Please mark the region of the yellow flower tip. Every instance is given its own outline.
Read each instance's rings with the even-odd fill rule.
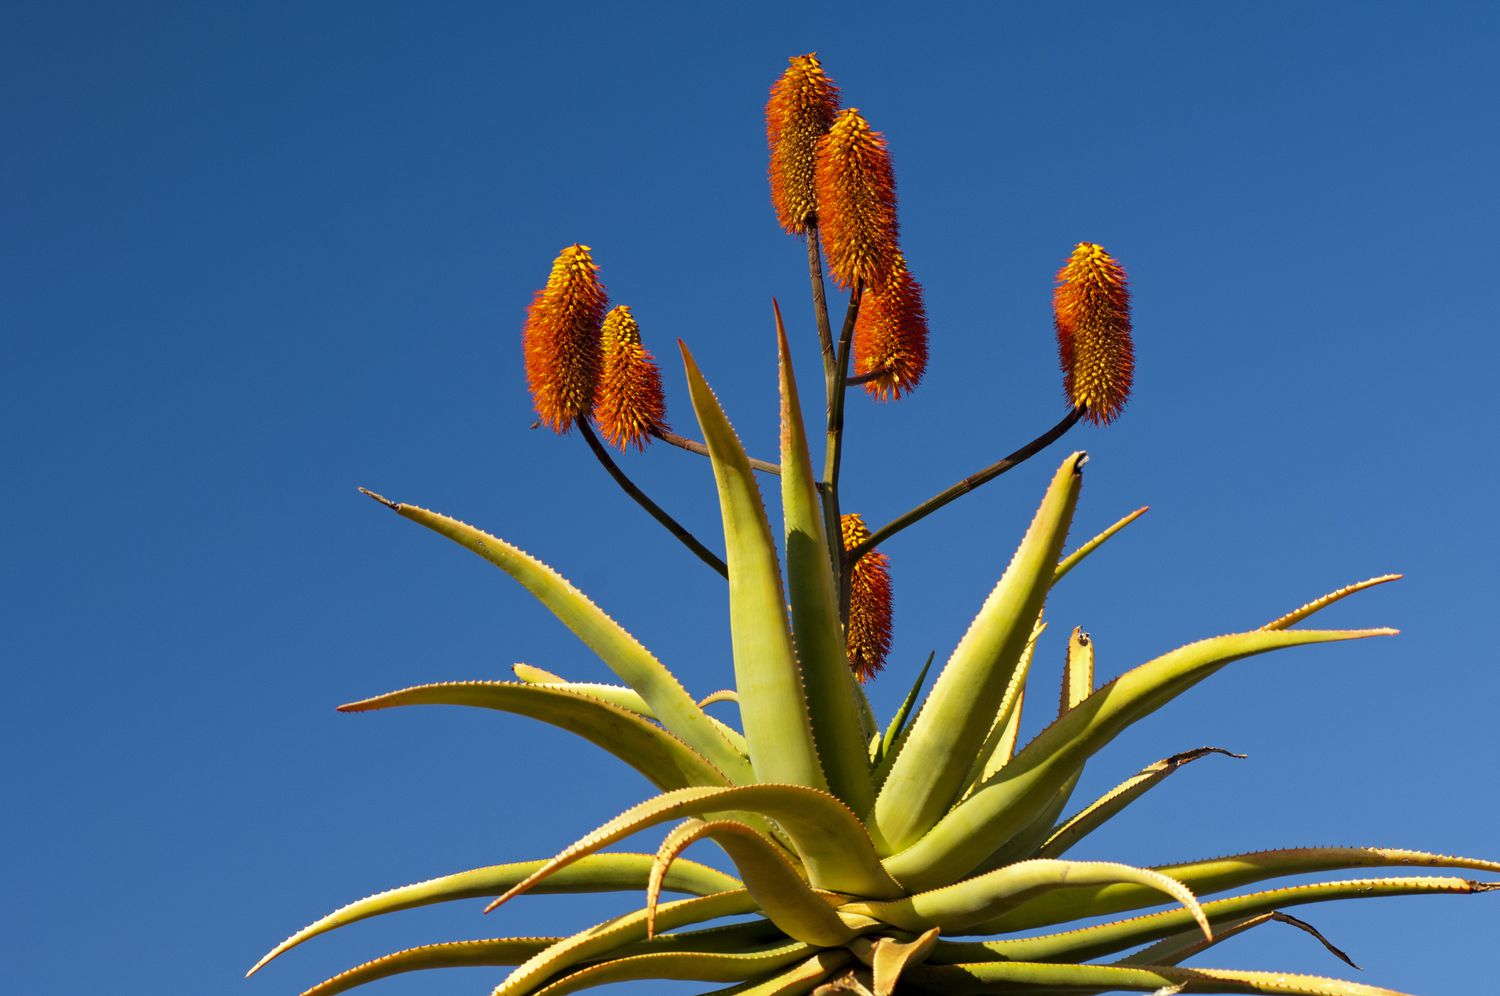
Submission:
[[[1065,392],[1073,405],[1085,407],[1087,417],[1096,424],[1112,423],[1122,412],[1131,390],[1134,364],[1128,289],[1124,268],[1098,244],[1079,242],[1057,276],[1058,283],[1054,291],[1054,316]]]
[[[860,683],[866,682],[883,669],[892,639],[892,590],[887,555],[872,550],[863,556],[852,569],[849,581],[850,587],[849,617],[846,632],[846,647],[849,666]],[[859,513],[847,513],[840,518],[843,546],[846,551],[871,537],[871,533]]]
[[[603,320],[601,336],[602,368],[594,401],[593,418],[604,438],[623,451],[632,444],[642,451],[656,430],[665,428],[665,404],[660,371],[652,355],[643,348],[638,324],[627,306],[621,305],[612,309]]]
[[[839,89],[823,71],[815,53],[789,58],[789,67],[772,87],[766,109],[766,130],[770,154],[769,175],[772,202],[779,223],[789,234],[805,235],[810,225],[815,224],[818,212],[815,175],[818,142],[830,126],[838,107]]]
[[[527,381],[539,419],[560,434],[568,431],[575,420],[586,418],[593,400],[601,368],[600,333],[607,297],[588,247],[577,243],[564,249],[555,260],[546,285],[538,292],[529,308],[523,332],[523,343]]]
[[[884,284],[899,257],[899,246],[894,175],[886,143],[881,133],[873,131],[855,107],[841,112],[818,144],[816,175],[819,212],[818,221],[831,276],[845,289],[862,280],[867,288]]]
[[[854,331],[853,347],[856,375],[876,375],[864,383],[866,392],[882,401],[898,398],[913,390],[921,380],[927,364],[927,322],[921,285],[911,275],[902,256],[898,253],[894,266],[885,282],[866,291],[862,297]]]

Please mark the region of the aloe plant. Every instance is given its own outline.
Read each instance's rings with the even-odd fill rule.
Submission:
[[[498,966],[494,996],[556,995],[633,979],[698,979],[722,994],[841,992],[892,994],[1191,992],[1374,996],[1391,990],[1321,977],[1181,966],[1225,938],[1270,922],[1291,923],[1348,958],[1285,908],[1325,901],[1391,895],[1480,893],[1500,886],[1455,875],[1409,874],[1275,887],[1275,880],[1318,872],[1403,868],[1500,873],[1500,862],[1378,847],[1278,849],[1151,867],[1067,858],[1072,847],[1185,764],[1226,751],[1210,746],[1167,756],[1090,803],[1071,798],[1087,762],[1123,731],[1226,666],[1275,649],[1392,635],[1393,629],[1328,630],[1299,625],[1324,608],[1396,574],[1349,585],[1259,627],[1189,643],[1097,683],[1093,641],[1077,628],[1068,637],[1057,717],[1026,746],[1017,741],[1051,591],[1140,511],[1070,551],[1066,547],[1087,457],[1078,451],[1061,460],[1009,564],[923,695],[925,666],[894,718],[879,726],[852,667],[851,575],[880,541],[1040,451],[1084,417],[1106,423],[1119,415],[1131,378],[1124,275],[1096,245],[1080,244],[1059,288],[1058,329],[1072,409],[1058,427],[878,531],[842,529],[837,487],[844,390],[860,377],[882,399],[910,391],[926,363],[925,321],[917,350],[913,281],[890,231],[887,266],[837,249],[836,277],[851,289],[849,313],[835,342],[823,300],[817,213],[861,192],[836,188],[828,159],[870,155],[866,126],[849,122],[849,146],[830,141],[851,118],[832,113],[837,94],[812,57],[799,57],[773,93],[770,132],[778,216],[808,243],[828,397],[824,473],[815,473],[785,325],[775,313],[781,424],[779,461],[752,461],[686,346],[682,356],[701,443],[668,433],[662,421],[659,378],[637,375],[646,355],[627,309],[606,320],[602,293],[566,294],[569,279],[592,280],[592,260],[581,245],[566,251],[532,318],[555,323],[528,343],[527,367],[544,421],[563,432],[575,424],[621,485],[728,581],[734,687],[700,700],[622,626],[547,565],[499,538],[442,514],[366,491],[376,502],[474,552],[516,580],[600,657],[620,683],[584,683],[518,664],[515,681],[468,681],[416,686],[339,707],[349,713],[413,705],[461,705],[521,714],[579,734],[636,769],[660,791],[550,857],[478,868],[378,893],[327,914],[274,947],[251,971],[321,933],[367,918],[446,901],[489,898],[489,909],[532,892],[636,891],[640,908],[564,937],[500,938],[413,947],[358,966],[308,989],[305,996],[329,996],[398,973],[453,966]],[[726,556],[720,560],[625,478],[588,428],[599,368],[612,371],[610,416],[592,415],[617,446],[656,437],[707,453],[717,487]],[[818,144],[816,169],[775,159],[792,131]],[[609,851],[619,840],[648,828],[667,828],[655,854]],[[774,530],[754,475],[774,472],[780,484],[781,531]],[[728,855],[733,875],[682,856],[707,839]],[[885,329],[865,327],[864,347],[852,346],[867,285]],[[588,360],[589,330],[613,320],[615,352]],[[706,705],[729,698],[738,704],[740,728],[708,714]],[[1077,290],[1079,269],[1100,266],[1103,291]],[[859,677],[872,674],[870,640],[860,638]],[[554,352],[578,361],[566,369],[546,366]],[[650,405],[635,405],[631,385],[644,385]],[[894,226],[894,200],[874,193]]]

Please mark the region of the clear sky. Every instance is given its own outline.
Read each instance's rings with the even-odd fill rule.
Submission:
[[[673,340],[688,341],[753,453],[775,449],[773,294],[787,309],[806,386],[817,382],[802,247],[777,229],[766,197],[762,103],[788,56],[812,50],[893,148],[906,252],[931,313],[931,372],[909,401],[851,404],[845,503],[878,524],[1033,436],[1064,411],[1050,320],[1050,279],[1077,240],[1103,242],[1129,269],[1135,296],[1137,391],[1118,425],[1074,430],[1063,445],[891,543],[898,614],[892,666],[871,693],[886,716],[929,649],[945,657],[1006,563],[1047,477],[1070,446],[1092,454],[1074,535],[1087,536],[1141,503],[1153,509],[1059,592],[1033,681],[1045,703],[1069,628],[1091,630],[1105,677],[1196,637],[1255,626],[1331,588],[1390,570],[1409,577],[1330,611],[1333,624],[1400,626],[1399,639],[1289,651],[1234,666],[1121,738],[1091,765],[1082,800],[1165,754],[1207,743],[1249,753],[1250,760],[1207,759],[1177,775],[1079,853],[1146,864],[1297,844],[1370,843],[1500,858],[1493,623],[1497,584],[1495,179],[1500,173],[1492,76],[1500,13],[1494,3],[810,4],[72,4],[10,1],[0,36],[0,448],[6,492],[0,658],[5,669],[2,988],[20,993],[288,993],[387,950],[433,940],[573,930],[639,898],[528,897],[483,920],[475,902],[396,915],[310,942],[246,983],[239,976],[263,950],[318,914],[375,890],[479,864],[546,856],[651,791],[640,777],[588,745],[519,717],[436,709],[341,717],[334,704],[425,680],[505,677],[516,660],[595,680],[605,669],[501,573],[358,496],[359,484],[477,522],[551,562],[625,623],[701,694],[729,681],[724,587],[613,489],[580,440],[532,430],[518,338],[525,307],[564,244],[591,244],[614,301],[630,305],[664,366],[673,426],[695,432]],[[1306,913],[1378,983],[1435,996],[1493,989],[1500,895],[1347,903]],[[623,463],[662,502],[719,547],[707,462],[661,446]],[[1342,967],[1296,931],[1267,928],[1221,946],[1205,963],[1339,974]],[[487,993],[499,971],[456,970],[379,983],[386,995]]]

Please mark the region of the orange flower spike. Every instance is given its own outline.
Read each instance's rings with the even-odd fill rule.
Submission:
[[[1059,282],[1054,292],[1054,315],[1065,391],[1073,405],[1086,407],[1086,416],[1097,425],[1113,422],[1123,410],[1132,386],[1134,364],[1128,291],[1124,269],[1097,244],[1079,243],[1057,276]]]
[[[818,141],[828,130],[838,109],[839,89],[823,71],[815,53],[789,58],[790,66],[772,87],[766,109],[766,129],[770,155],[769,175],[772,201],[779,223],[791,235],[805,235],[810,225],[816,224],[817,202],[815,175]]]
[[[881,133],[874,132],[854,108],[841,112],[819,144],[816,175],[819,212],[818,220],[830,272],[839,286],[848,289],[861,279],[868,288],[884,283],[899,257],[894,175],[885,141]]]
[[[642,345],[639,327],[627,306],[621,305],[610,310],[603,320],[601,342],[603,362],[593,409],[594,420],[602,435],[612,444],[625,451],[631,443],[643,451],[654,430],[664,427],[665,404],[660,372],[654,359]]]
[[[526,375],[535,408],[542,422],[561,434],[568,431],[575,420],[586,419],[593,403],[601,366],[600,342],[601,324],[607,304],[607,294],[597,278],[597,266],[592,260],[589,247],[576,244],[565,248],[554,262],[546,287],[538,291],[528,310],[523,336]]]
[[[927,362],[927,323],[921,285],[910,274],[903,257],[899,255],[887,281],[862,297],[854,331],[853,346],[856,375],[876,375],[864,383],[865,391],[883,401],[900,397],[914,389],[923,376]]]
[[[871,550],[854,565],[849,579],[850,589],[849,617],[846,632],[846,646],[849,665],[860,683],[866,682],[883,669],[892,639],[892,590],[887,555]],[[841,516],[842,540],[845,552],[867,539],[872,534],[859,514],[849,513]]]

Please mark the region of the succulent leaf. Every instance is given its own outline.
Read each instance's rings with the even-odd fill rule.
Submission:
[[[853,960],[853,955],[846,949],[828,949],[821,951],[787,971],[726,989],[715,991],[704,996],[801,996]]]
[[[802,786],[769,784],[720,789],[692,788],[667,792],[633,807],[575,843],[499,898],[495,906],[526,890],[574,861],[631,834],[672,819],[686,816],[707,817],[723,814],[731,817],[745,809],[773,820],[789,837],[813,888],[852,895],[885,898],[901,894],[899,886],[882,869],[872,843],[855,815],[829,794]]]
[[[1326,950],[1350,966],[1358,970],[1360,966],[1309,923],[1279,911],[1275,911],[1216,925],[1213,940],[1206,940],[1196,931],[1180,931],[1138,952],[1113,963],[1121,965],[1139,965],[1146,964],[1175,965],[1230,937],[1268,922],[1280,922],[1292,926],[1317,939]]]
[[[810,723],[802,673],[789,625],[776,548],[747,454],[688,350],[682,346],[691,399],[709,451],[719,494],[725,537],[734,664],[742,721],[757,782],[788,782],[826,790],[827,784]]]
[[[1050,964],[1019,962],[992,963],[913,967],[910,974],[924,987],[949,996],[978,996],[982,994],[1018,993],[1033,994],[1110,992],[1114,991],[1261,994],[1268,996],[1405,996],[1392,990],[1328,978],[1281,973],[1179,968],[1171,966],[1129,966]]]
[[[1082,545],[1059,562],[1054,572],[1052,584],[1056,584],[1090,555],[1116,534],[1148,511],[1150,506],[1144,506],[1128,514]]]
[[[898,737],[904,732],[907,721],[935,657],[935,652],[930,652],[906,696],[892,718],[879,742],[878,755],[872,759],[877,763],[889,753]]]
[[[1026,685],[1033,659],[1036,645],[1047,624],[1039,617],[1008,686],[990,730],[976,757],[966,781],[964,797],[968,796],[976,786],[989,778],[1011,759],[1018,736]]]
[[[805,958],[816,950],[812,945],[796,941],[788,941],[777,944],[733,952],[702,952],[688,951],[650,952],[617,958],[580,968],[537,991],[538,996],[558,996],[610,983],[644,979],[668,979],[718,981],[740,981],[782,968]]]
[[[698,840],[710,837],[723,848],[741,874],[747,888],[768,919],[789,937],[822,947],[834,947],[846,943],[858,933],[841,919],[830,903],[808,886],[799,871],[771,841],[744,824],[730,820],[699,821],[693,820],[678,827],[666,838],[658,852],[653,872],[653,888],[658,870],[665,873],[678,853]],[[648,934],[654,932],[655,891],[648,889]]]
[[[472,869],[387,890],[343,906],[291,935],[260,959],[246,974],[251,975],[280,955],[311,938],[343,926],[375,916],[455,900],[492,897],[514,886],[545,865],[545,860],[533,860]],[[652,854],[614,853],[587,857],[547,879],[534,890],[543,893],[626,891],[646,888],[654,861]],[[668,890],[706,896],[741,887],[741,883],[729,875],[697,862],[682,860],[675,864],[661,886]]]
[[[1201,896],[1292,875],[1370,867],[1425,867],[1461,869],[1500,873],[1500,862],[1406,850],[1365,847],[1331,847],[1287,849],[1245,853],[1189,863],[1153,866],[1155,870],[1185,883]],[[1028,930],[1084,917],[1105,915],[1147,907],[1160,901],[1148,891],[1131,885],[1083,889],[1064,889],[1053,895],[1033,900],[983,925],[986,932],[1003,933]]]
[[[520,964],[559,941],[556,937],[498,938],[447,942],[425,945],[392,953],[351,968],[304,991],[300,996],[334,996],[370,982],[413,971],[455,967],[511,966]]]
[[[1330,593],[1300,607],[1292,612],[1266,624],[1261,628],[1265,630],[1284,630],[1295,624],[1350,595],[1369,588],[1401,579],[1403,574],[1386,574],[1349,585]]]
[[[1212,936],[1209,924],[1191,890],[1181,882],[1159,872],[1116,863],[1035,859],[1024,861],[948,886],[884,902],[852,902],[840,907],[841,911],[865,915],[906,930],[917,931],[938,927],[946,933],[962,932],[968,927],[982,923],[1034,895],[1048,893],[1066,884],[1128,883],[1167,895],[1185,906],[1207,936]]]
[[[844,630],[840,623],[838,599],[822,505],[817,490],[785,328],[778,306],[775,313],[781,400],[780,457],[785,536],[787,586],[797,651],[807,683],[808,712],[831,792],[857,812],[866,812],[874,798],[864,744],[867,740],[856,702],[861,693],[846,662]]]
[[[661,790],[694,786],[731,784],[725,774],[664,729],[644,720],[637,714],[596,698],[555,686],[500,682],[471,681],[430,684],[396,691],[339,707],[340,712],[362,712],[410,705],[449,705],[477,707],[520,714],[560,727],[591,741],[635,768]]]
[[[1181,909],[1172,909],[1133,918],[1043,936],[982,942],[944,943],[932,960],[976,961],[993,958],[998,960],[1075,962],[1098,958],[1170,937],[1195,926],[1193,920]],[[1428,894],[1470,894],[1484,890],[1484,886],[1458,877],[1403,877],[1346,880],[1288,887],[1205,902],[1201,908],[1216,932],[1219,924],[1266,913],[1285,907],[1345,899]]]
[[[1062,463],[1011,563],[940,674],[899,750],[877,797],[872,818],[880,836],[893,848],[909,848],[937,823],[961,792],[968,764],[985,739],[1042,608],[1079,493],[1084,453],[1074,453]]]
[[[754,780],[749,764],[728,741],[677,680],[643,645],[554,570],[509,543],[455,519],[415,506],[395,502],[367,490],[363,492],[401,515],[463,546],[506,572],[523,586],[603,660],[619,678],[642,695],[665,727],[739,784]]]
[[[1211,754],[1219,754],[1243,760],[1247,755],[1237,754],[1223,748],[1206,746],[1178,753],[1153,763],[1111,790],[1056,828],[1036,852],[1039,857],[1058,857],[1129,804],[1186,764]]]
[[[515,663],[513,670],[519,680],[528,685],[540,685],[604,701],[627,711],[648,719],[658,719],[648,703],[638,693],[626,686],[591,682],[573,682],[539,668]],[[710,715],[710,720],[729,743],[748,760],[748,747],[740,732]],[[701,708],[723,699],[715,696],[724,696],[726,692],[717,692],[696,703]]]
[[[521,996],[535,992],[565,970],[613,952],[629,944],[645,940],[647,931],[647,911],[643,909],[601,923],[555,943],[520,965],[492,992],[492,996]],[[737,889],[708,896],[678,901],[657,907],[654,919],[656,926],[663,930],[756,911],[755,902],[744,889]]]
[[[1395,634],[1393,629],[1378,630],[1253,632],[1216,637],[1187,645],[1140,666],[1110,682],[1044,730],[993,777],[952,810],[921,841],[884,861],[888,871],[911,890],[936,887],[976,867],[995,847],[1024,829],[1087,760],[1130,724],[1151,713],[1229,663],[1277,648]]]
[[[939,928],[933,927],[910,941],[901,941],[888,937],[879,938],[872,942],[864,938],[859,938],[849,944],[851,951],[871,968],[873,996],[893,996],[901,975],[907,966],[925,961],[935,947],[940,934]]]

